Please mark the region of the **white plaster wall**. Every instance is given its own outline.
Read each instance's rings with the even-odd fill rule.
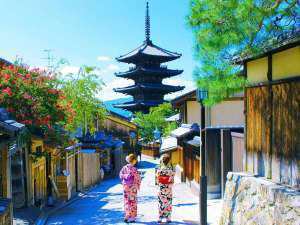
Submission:
[[[234,100],[230,101],[224,101],[212,107],[211,108],[211,126],[229,126],[233,125],[235,126],[240,125],[244,125],[245,121],[244,116],[244,104],[243,100]]]

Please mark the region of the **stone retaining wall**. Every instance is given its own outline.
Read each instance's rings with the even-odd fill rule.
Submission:
[[[253,224],[262,225],[300,225],[300,192],[285,186],[280,185],[265,179],[242,173],[228,173],[221,217],[219,225],[255,225]]]

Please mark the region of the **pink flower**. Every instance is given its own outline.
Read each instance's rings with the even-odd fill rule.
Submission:
[[[29,93],[24,93],[23,96],[25,99],[31,99],[33,97],[28,94]]]
[[[8,94],[6,95],[12,96],[12,92],[10,87],[8,87],[4,89],[3,88],[2,93]]]
[[[4,74],[4,78],[6,81],[10,79],[11,78],[10,74]]]

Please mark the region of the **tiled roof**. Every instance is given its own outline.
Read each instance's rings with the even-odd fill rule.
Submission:
[[[162,138],[162,143],[160,149],[161,152],[166,152],[177,148],[178,144],[178,141],[176,137],[169,136],[171,137]]]
[[[115,92],[128,93],[134,92],[134,91],[142,89],[154,91],[159,91],[163,93],[169,93],[179,91],[184,89],[184,86],[177,86],[167,85],[155,83],[143,83],[141,84],[137,84],[130,86],[122,88],[115,88],[114,90]]]
[[[135,67],[129,70],[130,71],[116,73],[114,74],[118,77],[131,78],[133,78],[131,79],[143,76],[155,76],[165,78],[175,76],[180,74],[184,71],[182,70],[177,70],[167,69],[166,67],[150,68],[139,67]]]
[[[145,57],[160,58],[161,62],[165,62],[174,60],[182,56],[181,55],[181,54],[169,51],[159,47],[155,45],[151,42],[144,42],[142,45],[130,52],[117,58],[116,59],[121,62],[133,63],[137,58],[141,57]]]
[[[130,121],[132,118],[132,113],[126,110],[124,110],[120,108],[115,107],[115,105],[122,104],[126,102],[128,102],[132,100],[132,98],[120,98],[122,99],[118,99],[106,101],[105,100],[104,104],[109,113],[111,113],[124,118]]]
[[[25,125],[17,122],[15,120],[11,120],[9,115],[5,108],[0,108],[0,128],[3,132],[7,132],[8,134],[15,135],[15,131],[16,132],[23,130],[25,127]]]
[[[279,38],[270,40],[265,42],[264,46],[261,46],[261,51],[258,53],[250,53],[252,54],[242,53],[242,54],[235,57],[234,56],[233,63],[236,64],[240,64],[246,61],[252,60],[266,56],[268,54],[273,53],[289,48],[296,46],[300,44],[300,29],[299,29],[295,31],[296,32],[286,34]]]

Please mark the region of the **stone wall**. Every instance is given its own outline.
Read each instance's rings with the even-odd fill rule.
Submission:
[[[256,225],[300,225],[300,192],[285,186],[280,185],[260,177],[256,177],[245,173],[228,173],[221,217],[219,225]]]

